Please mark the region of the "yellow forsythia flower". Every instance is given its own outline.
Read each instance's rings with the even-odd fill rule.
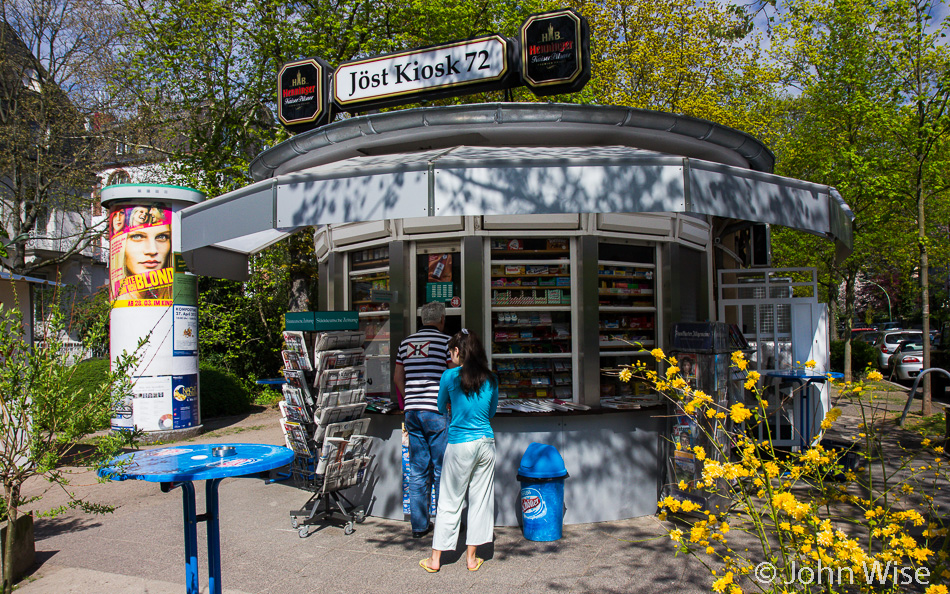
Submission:
[[[948,589],[946,585],[932,585],[925,590],[925,594],[948,594]]]
[[[812,360],[807,360],[804,365],[806,369],[814,369],[817,365],[816,361]]]
[[[752,416],[752,412],[748,409],[741,403],[736,403],[731,408],[731,416],[732,420],[736,423],[741,423]]]
[[[868,379],[874,381],[880,381],[883,379],[883,375],[880,372],[876,371],[872,371],[868,373]]]
[[[732,583],[733,579],[733,575],[731,571],[720,578],[714,582],[712,587],[715,592],[720,593],[724,592],[728,586]],[[929,592],[926,594],[930,594]]]
[[[706,457],[706,452],[702,446],[695,446],[693,449],[696,459],[703,461]]]
[[[629,368],[624,368],[619,374],[619,379],[624,382],[628,382],[632,377],[632,373]]]
[[[662,361],[665,355],[662,349],[658,348],[656,348],[651,351],[651,355],[654,356],[657,361]]]
[[[759,373],[755,371],[748,372],[746,381],[744,385],[746,389],[750,390],[754,389],[760,377]]]
[[[671,531],[669,535],[672,540],[677,542],[681,542],[683,533],[681,529],[678,529]]]

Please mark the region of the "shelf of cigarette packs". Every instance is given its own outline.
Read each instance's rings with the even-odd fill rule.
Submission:
[[[366,435],[370,419],[365,418],[365,355],[362,345],[366,335],[358,331],[313,333],[314,359],[310,369],[291,369],[285,364],[284,401],[280,403],[282,414],[281,423],[287,445],[296,455],[292,465],[292,475],[295,483],[301,488],[320,494],[328,493],[359,484],[370,461],[368,451],[369,439]],[[293,353],[299,361],[306,358],[306,334],[299,332],[285,332],[286,353]],[[304,352],[300,352],[297,345],[303,345]]]
[[[366,338],[363,345],[366,355],[367,388],[370,394],[388,396],[390,392],[390,299],[390,274],[388,245],[353,252],[350,256],[350,296],[352,308],[358,312],[359,320],[359,329],[364,332]]]
[[[491,238],[490,255],[491,352],[493,366],[499,377],[499,397],[504,398],[556,398],[569,401],[573,397],[570,252],[569,240],[564,238]]]

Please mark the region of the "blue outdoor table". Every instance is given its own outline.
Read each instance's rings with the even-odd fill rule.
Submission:
[[[808,447],[811,436],[811,422],[814,412],[810,404],[811,388],[817,383],[823,383],[829,379],[842,379],[844,374],[837,372],[819,372],[812,370],[782,370],[765,372],[764,376],[797,383],[802,387],[799,393],[800,413],[804,431],[800,432],[802,448]]]
[[[209,594],[221,594],[221,578],[218,497],[218,486],[224,478],[250,475],[268,471],[289,464],[295,456],[289,448],[262,444],[235,443],[231,444],[207,444],[179,446],[140,451],[116,457],[109,466],[99,471],[99,475],[114,480],[134,479],[160,483],[161,491],[166,492],[181,486],[183,498],[186,594],[199,594],[197,552],[197,522],[207,521],[209,581]],[[193,481],[205,479],[206,509],[205,514],[196,514],[195,493]]]

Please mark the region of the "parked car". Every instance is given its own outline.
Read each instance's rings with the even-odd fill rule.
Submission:
[[[868,343],[873,345],[881,336],[881,332],[871,331],[863,332],[858,335],[851,340],[856,341],[860,341]]]
[[[894,352],[889,359],[889,376],[891,380],[906,381],[912,380],[918,376],[922,368],[923,356],[923,342],[919,339],[913,340],[904,340],[900,342]]]
[[[899,330],[903,328],[900,322],[892,321],[890,322],[884,322],[878,325],[878,329],[881,331],[888,331]]]
[[[890,356],[892,355],[901,341],[915,339],[919,342],[922,342],[922,331],[901,330],[881,333],[881,335],[874,344],[874,346],[878,352],[878,368],[885,371],[888,369]]]

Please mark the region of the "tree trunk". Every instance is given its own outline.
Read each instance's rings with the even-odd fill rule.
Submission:
[[[844,368],[844,381],[852,381],[853,376],[851,356],[852,350],[852,340],[851,336],[853,324],[856,296],[855,282],[856,278],[856,271],[848,270],[845,276],[845,320],[844,331],[845,335]]]
[[[920,253],[920,273],[922,308],[923,354],[922,370],[930,369],[931,352],[930,335],[929,276],[929,256],[927,246],[925,218],[925,205],[922,188],[918,185],[917,201],[918,215],[918,242]],[[931,374],[926,374],[923,379],[923,389],[921,414],[926,417],[932,414],[932,381]]]
[[[15,564],[14,561],[14,544],[16,541],[17,512],[16,505],[18,498],[19,487],[7,484],[4,489],[5,494],[7,518],[6,523],[6,536],[3,546],[3,594],[12,594],[14,582],[13,577]]]

